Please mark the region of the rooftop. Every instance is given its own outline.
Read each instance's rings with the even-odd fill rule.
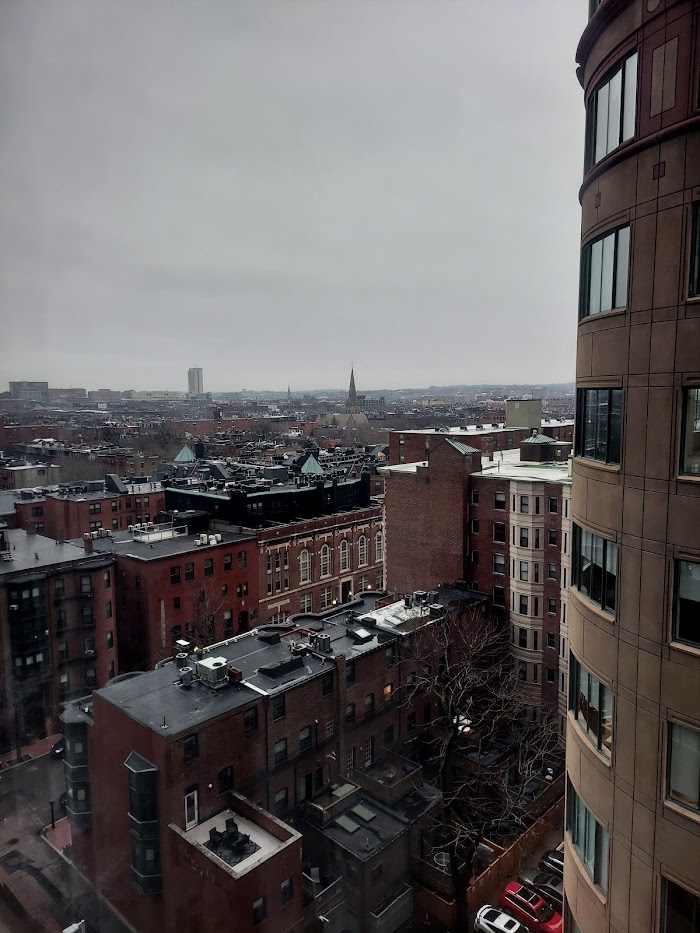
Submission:
[[[183,833],[184,839],[191,844],[205,849],[214,860],[236,878],[240,877],[261,864],[283,848],[285,842],[280,840],[249,819],[232,809],[228,808]]]
[[[36,534],[29,534],[21,529],[5,529],[3,535],[11,560],[0,559],[0,577],[27,571],[44,571],[50,567],[59,566],[92,559],[85,552],[83,547],[68,543],[60,543],[52,538]]]
[[[470,425],[460,427],[398,429],[392,429],[390,433],[395,434],[402,434],[439,435],[447,438],[458,439],[462,437],[475,437],[480,435],[508,431],[528,429],[526,425],[520,426],[506,427],[504,423],[500,423],[495,426],[486,423],[480,426]],[[551,428],[574,425],[574,419],[542,419],[541,428]]]
[[[186,526],[174,526],[154,525],[152,531],[136,529],[132,532],[116,532],[110,536],[94,538],[92,544],[94,552],[116,554],[144,561],[150,561],[190,553],[196,550],[205,551],[213,547],[222,547],[254,539],[255,533],[218,532],[212,535],[207,535],[207,544],[197,543],[203,536],[196,534],[188,534]],[[75,539],[74,544],[82,543],[82,539]],[[168,527],[168,532],[157,529]],[[209,541],[214,536],[215,542]]]

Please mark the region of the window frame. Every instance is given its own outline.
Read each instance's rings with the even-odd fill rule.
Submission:
[[[617,592],[619,577],[619,552],[617,543],[594,533],[583,527],[573,523],[573,549],[571,567],[572,585],[582,597],[601,609],[603,613],[615,619],[618,605]],[[600,602],[591,594],[592,586],[587,593],[582,588],[581,543],[583,534],[590,536],[591,553],[600,547],[601,563],[600,562],[601,578],[600,584],[601,596]],[[615,560],[614,577],[614,585],[610,591],[608,581],[608,575],[610,571],[608,564],[608,552],[614,547]],[[607,597],[611,591],[613,599],[611,604]],[[597,566],[591,558],[589,568]]]
[[[593,747],[609,762],[612,758],[614,735],[614,692],[594,674],[570,651],[569,662],[569,685],[568,708],[579,730]],[[605,723],[610,723],[609,744],[605,744]],[[586,695],[582,703],[581,698],[585,687]]]
[[[629,278],[632,243],[631,225],[629,222],[613,228],[586,242],[581,248],[580,269],[579,310],[579,323],[587,319],[598,315],[626,310],[629,302]],[[612,256],[610,307],[603,307],[603,277],[606,265],[606,250],[605,241],[613,237]],[[592,310],[591,285],[596,264],[594,249],[600,243],[600,293],[598,297],[598,310]],[[623,275],[619,262],[620,257],[626,248],[626,268]],[[624,283],[624,301],[621,300]]]
[[[696,728],[685,723],[674,720],[669,720],[667,726],[667,736],[665,780],[665,801],[696,816],[700,816],[700,728]],[[690,803],[682,799],[682,795],[677,792],[677,796],[672,796],[673,762],[674,740],[674,733],[677,729],[693,735],[696,744],[695,755],[695,777],[696,787],[695,791],[696,803]]]
[[[568,779],[566,802],[566,830],[569,834],[571,842],[586,872],[594,885],[603,895],[607,897],[607,884],[609,876],[609,860],[610,856],[609,833],[575,789],[572,782]],[[593,860],[590,859],[589,841],[588,837],[591,831],[593,832],[592,846]],[[584,839],[579,841],[579,833],[583,827]]]
[[[622,440],[624,421],[624,390],[618,387],[608,388],[594,388],[582,388],[577,390],[574,453],[576,457],[613,466],[620,466],[622,459]],[[599,417],[601,409],[605,410],[604,425]],[[592,398],[593,393],[597,394],[594,402]]]
[[[672,628],[672,642],[678,644],[700,649],[700,631],[698,631],[698,635],[696,640],[681,636],[679,631],[680,617],[681,583],[681,572],[683,564],[688,564],[698,569],[698,574],[700,574],[700,561],[693,561],[682,559],[675,560],[674,570],[673,605]],[[700,598],[697,602],[698,607],[700,610]],[[697,601],[692,600],[693,604]]]
[[[634,50],[618,60],[597,84],[588,98],[586,112],[584,168],[586,173],[625,143],[636,138],[637,132],[637,113],[639,78],[638,52]],[[619,101],[619,116],[617,128],[618,141],[613,145],[609,146],[608,137],[611,128],[609,103],[610,97],[610,89],[619,74],[620,76]],[[605,120],[606,142],[603,154],[595,155],[599,150],[599,133],[601,96],[607,88]],[[633,100],[628,98],[628,81],[634,79]],[[630,119],[629,109],[630,103],[633,107],[631,132],[628,132]],[[628,69],[628,64],[633,58],[635,64]]]

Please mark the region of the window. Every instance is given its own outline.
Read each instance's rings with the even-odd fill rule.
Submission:
[[[237,552],[237,560],[239,568],[247,568],[247,550],[241,550]]]
[[[331,572],[331,549],[327,544],[323,544],[320,550],[320,572],[321,576],[328,576]]]
[[[355,768],[355,747],[348,747],[346,753],[346,768],[347,772]]]
[[[118,500],[114,498],[111,502],[111,510],[115,513],[118,509]]]
[[[81,625],[88,628],[93,627],[95,623],[94,619],[93,608],[90,606],[86,607],[83,607],[81,611]]]
[[[556,614],[556,606],[557,608],[556,598],[548,598],[548,613],[552,614]]]
[[[506,564],[505,555],[501,554],[493,554],[493,569],[494,573],[505,574],[506,570]]]
[[[346,684],[350,685],[356,683],[356,676],[355,661],[348,661],[346,664]]]
[[[274,799],[274,809],[277,814],[283,813],[288,808],[288,790],[286,786],[280,790],[276,792]]]
[[[520,595],[519,600],[519,613],[527,615],[528,611],[528,597],[524,595]]]
[[[493,522],[493,538],[494,542],[505,543],[506,537],[505,524],[500,522]]]
[[[628,139],[635,135],[637,80],[637,52],[617,64],[591,96],[588,102],[586,118],[586,144],[585,163],[586,171]]]
[[[225,609],[223,615],[224,631],[224,635],[228,637],[232,635],[234,630],[233,625],[233,614],[231,609]]]
[[[62,578],[60,578],[55,581],[54,588],[54,593],[56,598],[62,598],[65,594],[65,580]]]
[[[230,764],[218,772],[218,793],[220,794],[231,790],[233,786],[233,768]]]
[[[667,767],[667,783],[666,794],[667,798],[696,813],[700,813],[700,731],[671,722],[668,727],[669,731]]]
[[[349,542],[345,539],[341,542],[339,550],[340,554],[340,571],[347,571],[349,567]]]
[[[308,613],[312,612],[313,603],[312,594],[306,594],[299,597],[299,611],[302,613]]]
[[[529,547],[529,529],[525,527],[521,527],[519,530],[519,546],[527,548]]]
[[[376,535],[375,540],[375,562],[379,562],[383,560],[383,532],[379,531]]]
[[[109,649],[113,648],[113,632],[114,631],[110,630],[106,632],[106,640],[107,648]]]
[[[700,563],[687,561],[678,561],[676,567],[676,591],[673,632],[674,640],[700,647]]]
[[[384,702],[386,703],[390,702],[392,698],[393,689],[393,685],[394,684],[390,683],[384,686],[383,692]]]
[[[80,577],[80,588],[81,594],[86,595],[91,595],[93,591],[92,590],[92,583],[90,575],[84,575]]]
[[[571,840],[594,884],[605,894],[607,890],[608,864],[608,833],[598,822],[583,802],[569,781],[567,793],[567,830],[571,836]]]
[[[255,900],[253,904],[253,923],[258,924],[267,918],[266,897],[262,896]]]
[[[56,613],[56,628],[57,632],[61,632],[66,627],[67,621],[67,613],[65,609],[59,609]]]
[[[682,440],[681,474],[700,474],[700,388],[685,389],[684,395]],[[695,212],[700,215],[700,210]]]
[[[630,249],[630,227],[627,225],[611,232],[585,245],[582,250],[581,261],[579,309],[579,319],[613,309],[626,307],[627,303],[629,257]]]
[[[311,726],[306,726],[300,730],[299,737],[299,747],[300,753],[302,753],[310,748],[312,744]]]
[[[506,494],[501,492],[495,492],[494,495],[494,510],[506,510]]]
[[[363,751],[364,753],[363,757],[365,768],[372,764],[373,760],[373,750],[374,744],[372,735],[365,740]]]
[[[557,532],[553,529],[548,529],[548,546],[557,546]]]
[[[330,607],[332,603],[332,587],[326,587],[321,590],[320,599],[321,609],[324,609]]]
[[[493,586],[493,602],[494,606],[505,607],[505,591],[504,587],[500,586]]]
[[[539,550],[540,546],[540,529],[535,527],[534,532],[534,548]]]
[[[184,576],[186,581],[195,579],[194,563],[189,562],[185,564],[185,572]]]
[[[525,661],[518,661],[518,680],[525,682],[527,679],[527,665]]]
[[[31,508],[31,513],[32,517],[42,517],[44,513],[43,506],[36,506]]]
[[[276,742],[274,748],[274,761],[275,765],[279,764],[287,759],[287,739],[285,738]]]
[[[181,580],[181,570],[180,566],[172,566],[170,569],[170,579],[171,585],[180,584]]]
[[[212,576],[214,572],[213,559],[211,558],[206,558],[204,561],[204,577]]]
[[[286,716],[286,701],[284,692],[273,696],[272,702],[273,720],[278,720]]]
[[[529,496],[525,495],[521,495],[520,500],[519,511],[524,514],[529,514]]]
[[[89,503],[89,514],[101,514],[101,503]]]
[[[527,561],[519,561],[519,579],[524,582],[528,582],[529,564]]]
[[[613,732],[612,691],[603,684],[580,663],[573,654],[570,654],[569,708],[573,713],[578,725],[597,749],[607,757],[611,755]]]
[[[479,533],[479,520],[477,519],[472,519],[471,524],[471,531],[474,535]]]
[[[258,712],[257,707],[254,707],[245,711],[244,716],[244,730],[247,735],[257,730],[258,726]]]
[[[358,565],[361,566],[368,564],[368,538],[363,534],[358,540]]]
[[[552,632],[547,632],[547,648],[556,649],[556,634]]]
[[[365,714],[373,712],[375,708],[375,702],[374,693],[370,693],[365,696],[364,704]]]
[[[308,551],[304,550],[299,556],[299,583],[308,583],[311,578],[311,561]]]
[[[528,630],[523,627],[518,627],[518,646],[521,648],[527,649],[528,645],[528,641],[527,636]]]
[[[662,906],[661,933],[700,933],[700,898],[671,881],[664,878],[662,882]]]
[[[327,672],[322,675],[322,696],[326,697],[332,695],[333,691],[333,672]]]
[[[345,718],[347,723],[351,723],[355,721],[356,713],[356,706],[354,702],[352,702],[347,704],[346,709],[346,714]]]
[[[184,741],[184,759],[186,762],[197,758],[199,754],[198,743],[198,734],[193,734],[186,737]]]
[[[232,570],[232,554],[225,554],[223,558],[223,571],[227,572]]]
[[[290,876],[281,883],[281,900],[283,905],[290,903],[292,901],[294,892],[293,883],[293,878]]]
[[[393,725],[388,725],[384,730],[384,735],[383,739],[385,747],[393,744],[394,740],[394,729]]]
[[[553,579],[557,579],[557,568],[555,563],[549,563],[548,566],[548,578]]]
[[[582,389],[577,391],[575,455],[605,463],[620,464],[621,448],[623,389]]]
[[[176,641],[182,638],[182,625],[174,625],[171,630],[171,639],[174,646]]]
[[[472,550],[471,555],[471,561],[472,565],[477,566],[479,563],[479,552],[475,550]]]
[[[474,488],[471,492],[471,502],[474,506],[479,504],[479,490]]]
[[[614,615],[616,603],[617,545],[574,524],[574,543],[572,561],[573,585],[577,587],[579,592],[606,611]]]

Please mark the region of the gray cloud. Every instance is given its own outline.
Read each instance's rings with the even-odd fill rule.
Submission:
[[[553,381],[573,378],[583,110],[572,58],[585,20],[585,3],[452,0],[236,0],[175,0],[63,0],[60,5],[24,0],[0,5],[0,362],[5,378],[47,378],[55,385],[182,387],[191,362],[203,365],[209,390],[344,384],[351,358],[361,387],[488,381]]]

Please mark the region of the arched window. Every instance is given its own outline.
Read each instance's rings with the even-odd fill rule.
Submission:
[[[368,540],[366,536],[362,535],[358,541],[358,563],[360,566],[368,564]]]
[[[321,577],[330,575],[331,571],[331,549],[327,544],[323,544],[320,550],[320,573]]]
[[[383,532],[379,531],[376,535],[375,542],[375,560],[378,562],[383,560]]]
[[[347,571],[349,568],[349,544],[346,538],[340,543],[340,571]]]
[[[301,584],[310,580],[310,556],[308,550],[303,550],[299,557],[299,576]]]

